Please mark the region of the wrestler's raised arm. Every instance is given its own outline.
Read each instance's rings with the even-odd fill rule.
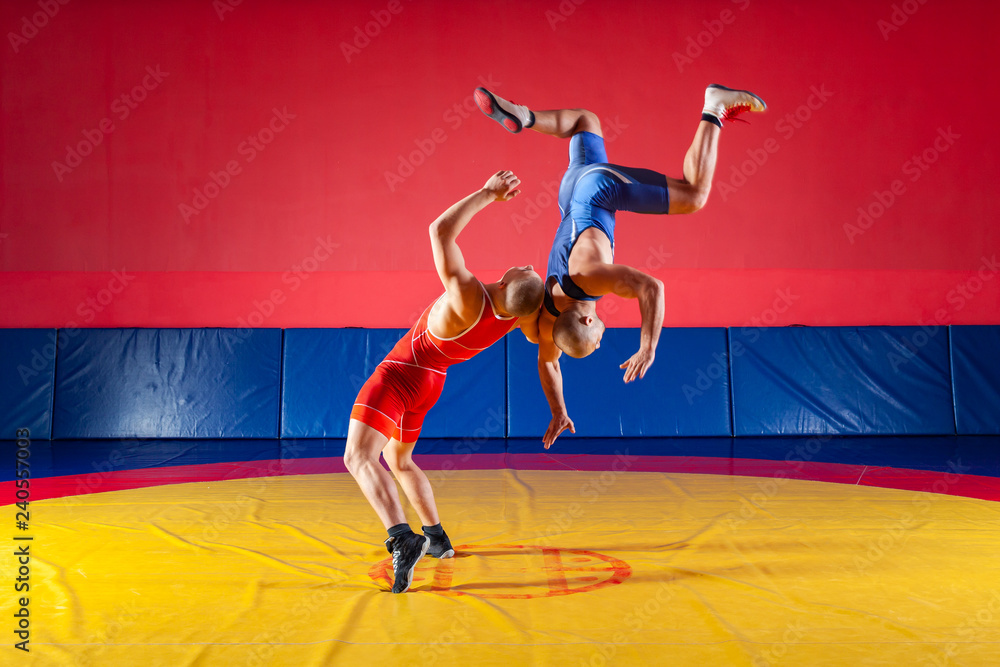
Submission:
[[[478,315],[483,297],[482,289],[478,280],[466,267],[464,257],[457,243],[457,237],[476,214],[494,201],[507,201],[521,192],[516,189],[521,182],[511,171],[501,171],[492,176],[482,188],[452,205],[430,225],[429,231],[435,267],[447,293],[449,304],[460,320],[472,322]]]

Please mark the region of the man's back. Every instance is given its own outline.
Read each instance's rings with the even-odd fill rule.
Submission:
[[[400,340],[386,358],[388,362],[404,363],[443,373],[449,366],[468,360],[497,341],[512,329],[517,317],[502,317],[497,314],[487,291],[481,287],[483,297],[480,312],[474,323],[457,336],[443,338],[434,334],[432,311],[443,306],[444,295],[427,307],[417,322]]]

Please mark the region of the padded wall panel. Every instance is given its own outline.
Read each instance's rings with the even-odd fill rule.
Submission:
[[[406,331],[406,329],[286,329],[284,341],[284,369],[282,383],[282,438],[346,438],[351,408],[359,390],[378,364]]]
[[[952,405],[947,329],[940,327],[929,333],[920,327],[834,327],[814,328],[795,327],[789,328],[730,329],[732,367],[734,424],[735,435],[888,435],[921,434],[949,435],[954,433],[954,413]]]
[[[282,437],[314,438],[325,437],[346,437],[351,407],[361,387],[385,355],[407,330],[403,329],[290,329],[285,332],[285,369],[283,382]],[[425,420],[421,438],[503,438],[505,429],[504,392],[505,353],[502,341],[470,360],[450,368],[442,395]]]
[[[731,436],[726,330],[721,328],[678,328],[662,330],[654,363],[643,379],[629,384],[623,382],[624,371],[618,366],[638,350],[639,329],[607,329],[600,349],[585,359],[574,359],[563,354],[560,360],[567,408],[579,437],[664,436]],[[540,385],[537,370],[537,346],[526,341],[521,334],[508,336],[508,394],[510,437],[541,439],[552,417]],[[573,437],[568,432],[559,437]]]
[[[15,439],[18,429],[28,428],[32,439],[49,439],[51,432],[51,413],[56,352],[56,329],[0,329],[0,439]]]
[[[277,329],[89,329],[60,343],[56,377],[53,438],[277,438],[282,331]]]
[[[505,388],[506,372],[506,341],[522,335],[518,329],[468,361],[455,365],[448,370],[447,380],[439,401],[430,411],[425,420],[421,438],[459,438],[467,440],[470,448],[490,438],[503,438],[506,432],[507,424]]]
[[[1000,434],[1000,326],[952,326],[950,330],[951,338],[951,353],[957,432],[961,434]]]

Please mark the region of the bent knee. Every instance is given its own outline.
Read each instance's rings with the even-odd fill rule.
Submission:
[[[410,457],[396,458],[392,458],[389,456],[385,456],[385,459],[391,470],[395,473],[404,473],[414,471],[419,469]]]
[[[598,115],[588,110],[582,109],[574,129],[574,133],[583,132],[590,132],[598,135],[602,134],[601,127],[601,122]]]
[[[405,472],[413,466],[412,460],[409,455],[401,454],[396,451],[391,447],[387,447],[382,451],[382,455],[388,466],[395,472]]]
[[[348,447],[345,451],[343,458],[345,466],[350,473],[354,474],[366,464],[372,462],[372,457],[364,452],[356,448]]]
[[[688,214],[693,213],[705,207],[709,198],[710,188],[692,188],[683,192],[683,196],[675,196],[671,201],[671,213],[680,214]]]
[[[692,199],[690,203],[691,211],[692,213],[702,209],[707,204],[709,197],[709,190],[705,189],[697,192]]]

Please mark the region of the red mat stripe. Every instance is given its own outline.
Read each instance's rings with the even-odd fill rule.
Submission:
[[[446,478],[453,470],[466,469],[566,470],[614,474],[625,472],[666,472],[760,477],[761,493],[770,494],[788,479],[827,482],[943,494],[995,501],[1000,501],[1000,478],[975,475],[834,463],[777,461],[696,457],[533,454],[498,454],[473,454],[459,466],[451,455],[416,455],[415,461],[428,472],[432,480]],[[347,472],[341,457],[283,459],[204,464],[115,471],[31,479],[30,500],[83,496],[95,493],[185,483],[280,476]],[[15,499],[15,481],[0,482],[0,498]]]

